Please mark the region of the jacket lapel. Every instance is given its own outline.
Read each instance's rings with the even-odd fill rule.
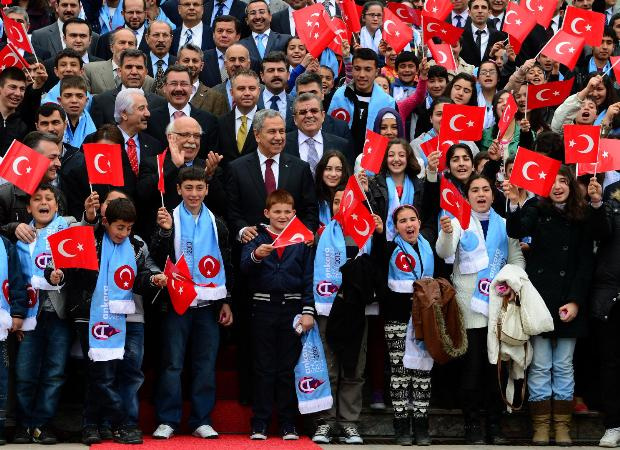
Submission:
[[[248,168],[248,172],[255,184],[258,190],[259,195],[266,195],[265,186],[260,165],[260,161],[258,157],[258,151],[254,152],[251,158],[248,158],[247,162],[249,166]]]
[[[277,184],[278,189],[286,189],[288,182],[288,178],[289,172],[288,168],[290,163],[288,156],[282,152],[280,154],[279,163],[278,186]]]

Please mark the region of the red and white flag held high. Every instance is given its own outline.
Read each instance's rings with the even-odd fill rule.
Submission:
[[[536,18],[525,8],[513,2],[509,2],[506,11],[502,30],[517,41],[519,42],[519,49],[536,24]],[[517,48],[514,52],[518,53]]]
[[[358,203],[345,218],[342,225],[343,233],[346,236],[350,236],[356,243],[360,250],[372,236],[375,229],[375,223],[373,218],[369,211],[364,204]]]
[[[106,184],[114,186],[124,186],[124,179],[122,161],[121,146],[118,144],[84,144],[83,148],[88,176],[90,184]]]
[[[582,125],[564,125],[565,162],[570,164],[575,163],[596,163],[599,148],[600,134],[600,126]]]
[[[300,219],[295,216],[293,218],[277,238],[273,241],[272,245],[274,248],[278,248],[305,242],[312,241],[314,237],[313,233],[302,223]]]
[[[403,4],[399,2],[387,2],[387,8],[389,9],[401,19],[405,22],[415,25],[419,27],[421,23],[420,18],[416,10],[407,5]]]
[[[361,162],[361,167],[375,174],[379,173],[384,159],[385,153],[389,140],[388,138],[372,131],[372,130],[367,129],[363,149],[363,154]]]
[[[93,227],[89,226],[76,226],[54,233],[48,237],[48,241],[54,263],[55,269],[72,268],[76,268],[92,270],[99,270],[96,246]]]
[[[343,19],[352,33],[358,33],[361,31],[360,14],[358,9],[354,0],[339,0]]]
[[[328,47],[335,37],[334,32],[329,24],[330,20],[322,4],[318,3],[293,12],[294,19],[297,33],[300,39],[305,45],[309,53],[317,59],[323,50]]]
[[[585,44],[584,38],[567,33],[560,29],[549,41],[541,51],[541,53],[554,61],[558,62],[573,70]]]
[[[518,108],[514,98],[512,94],[508,94],[508,97],[505,104],[503,112],[498,124],[499,132],[497,138],[499,141],[503,137],[507,129],[513,121]]]
[[[440,130],[441,141],[446,140],[453,140],[457,142],[460,140],[471,140],[476,141],[480,139],[484,128],[485,108],[481,107],[464,105],[450,104],[443,104],[443,113]]]
[[[168,149],[165,149],[163,152],[157,155],[158,178],[158,189],[161,194],[165,194],[165,190],[164,167],[164,163],[165,159]]]
[[[408,24],[404,22],[389,9],[384,8],[383,12],[384,16],[382,36],[385,41],[398,55],[405,47],[413,38],[413,30]]]
[[[514,185],[544,197],[548,197],[555,180],[557,174],[561,166],[562,162],[519,146],[516,156],[509,182]]]
[[[459,222],[463,230],[468,229],[471,217],[471,207],[453,183],[452,183],[442,176],[440,182],[440,207],[454,216]]]
[[[620,141],[613,139],[600,139],[598,157],[597,163],[577,163],[577,176],[585,174],[603,173],[613,171],[620,170]]]
[[[311,34],[318,23],[318,19],[321,17],[322,13],[325,9],[323,5],[319,3],[316,3],[292,12],[293,18],[295,23],[296,33],[303,42],[309,39]]]
[[[568,6],[564,15],[563,24],[561,30],[573,35],[584,38],[586,44],[592,46],[600,46],[602,39],[605,26],[606,18],[604,14],[597,12],[586,10],[572,6]]]
[[[0,178],[3,178],[29,194],[33,194],[50,166],[50,160],[44,156],[40,154],[16,140],[14,140],[0,163]]]
[[[428,47],[435,62],[439,66],[443,66],[446,70],[451,71],[457,70],[457,65],[453,54],[451,45],[446,43],[447,44],[435,44],[431,39],[427,43]]]
[[[529,84],[527,88],[527,106],[529,110],[559,105],[569,96],[574,82],[574,77],[569,80],[545,83],[540,85]]]
[[[340,204],[338,213],[333,217],[343,225],[346,218],[357,205],[362,203],[365,199],[365,195],[361,189],[359,182],[355,175],[351,175],[348,181]]]
[[[6,16],[2,10],[1,13],[4,26],[4,30],[8,42],[12,44],[14,47],[22,49],[29,53],[34,54],[34,51],[28,38],[24,25]]]
[[[453,9],[452,1],[448,0],[425,0],[424,5],[422,11],[423,16],[431,17],[436,19],[442,21],[446,19]]]
[[[447,22],[431,17],[423,15],[422,20],[423,41],[427,42],[434,37],[438,37],[443,43],[447,43],[453,45],[458,41],[463,32],[463,28],[456,27]]]
[[[526,8],[529,12],[533,14],[539,24],[546,29],[548,28],[555,13],[557,2],[557,0],[522,0],[520,3],[521,6]]]
[[[16,50],[15,51],[9,43],[0,51],[0,72],[4,71],[7,67],[16,67],[20,69],[28,68],[29,66],[27,62],[23,58]]]
[[[449,140],[445,140],[438,144],[440,137],[435,137],[421,144],[420,146],[427,158],[433,152],[439,150],[441,153],[437,170],[442,173],[446,167],[446,153],[449,147],[456,142]]]
[[[351,34],[348,29],[344,21],[341,18],[333,17],[329,23],[330,27],[334,33],[334,38],[330,44],[329,43],[329,48],[337,54],[342,56],[342,42],[345,41],[350,42],[351,38]]]

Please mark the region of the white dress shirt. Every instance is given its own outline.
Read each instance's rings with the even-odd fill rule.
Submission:
[[[133,31],[136,36],[137,47],[139,47],[142,41],[146,26],[146,21],[138,30],[134,30],[126,26],[126,28],[131,30],[132,31]]]
[[[277,98],[278,111],[279,111],[283,119],[286,121],[287,104],[286,97],[286,93],[287,92],[283,91],[279,94],[275,95],[270,92],[266,87],[263,91],[262,96],[265,109],[271,107],[271,101],[272,97],[276,96]]]
[[[240,128],[242,123],[241,118],[243,114],[237,109],[239,108],[235,108],[235,137],[237,136],[239,129]],[[247,119],[247,124],[248,134],[253,120],[254,116],[257,110],[257,106],[255,106],[247,115],[246,113]]]
[[[61,44],[63,49],[66,48],[66,44],[64,40],[63,30],[64,22],[58,19],[57,21],[57,25],[59,29],[60,38]]]
[[[490,34],[489,30],[487,26],[484,26],[486,27],[480,31],[484,31],[484,32],[481,36],[480,56],[481,60],[485,54],[489,39]],[[477,36],[476,31],[480,30],[472,24],[472,22],[471,27],[474,43],[476,42]]]
[[[195,95],[199,87],[200,83],[200,79],[197,79],[192,85],[192,92],[190,98],[190,103],[191,101]]]
[[[204,22],[199,22],[198,24],[191,28],[192,34],[192,43],[198,47],[202,48],[203,23]],[[187,39],[186,35],[188,28],[183,24],[180,36],[179,46],[185,45]]]
[[[131,138],[133,138],[136,145],[136,152],[137,156],[138,164],[140,163],[140,159],[141,153],[140,148],[141,148],[138,135],[137,132],[134,136],[130,136],[119,126],[118,128],[121,132],[124,140],[125,150],[126,152],[127,146],[127,141]]]
[[[279,161],[280,153],[270,158],[274,161],[271,166],[272,171],[274,175],[275,180],[276,190],[278,188],[279,168]],[[263,179],[263,182],[265,179],[266,163],[267,157],[263,155],[259,149],[257,152],[259,159],[259,163]]]
[[[458,15],[462,16],[461,17],[461,27],[464,27],[468,17],[469,17],[469,13],[468,9],[466,9],[460,13],[457,13],[453,11],[451,13],[451,23],[453,26],[457,26],[457,22],[458,22],[455,17]]]
[[[300,130],[298,132],[298,146],[300,158],[301,159],[306,162],[308,162],[308,157],[309,147],[307,141],[310,137],[306,135]],[[315,141],[314,145],[318,155],[318,160],[322,159],[324,149],[324,145],[322,133],[321,131],[311,138]]]
[[[497,28],[496,26],[497,31],[501,31],[502,25],[504,19],[505,13],[505,11],[504,11],[497,16],[490,15],[489,18],[489,19],[492,23],[494,20],[494,19],[498,19],[497,24]]]
[[[560,15],[557,15],[553,17],[550,23],[550,27],[551,27],[555,35],[557,32],[559,28]]]
[[[173,115],[174,113],[178,111],[182,111],[188,117],[190,117],[191,107],[190,109],[190,104],[188,103],[180,110],[175,109],[169,102],[168,105],[169,117],[170,121],[174,120]]]

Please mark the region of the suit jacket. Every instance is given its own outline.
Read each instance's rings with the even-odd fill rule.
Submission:
[[[225,97],[226,101],[227,108],[227,112],[231,111],[231,106],[228,99],[228,92],[226,88],[226,82],[223,82],[218,84],[212,88],[215,92],[222,94]]]
[[[154,79],[156,74],[153,70],[153,67],[150,50],[146,53],[147,57],[147,65],[148,75]],[[169,51],[168,58],[168,67],[176,63],[177,57],[172,54]]]
[[[95,52],[96,56],[105,60],[112,58],[112,53],[110,49],[110,33],[105,33],[99,37]],[[145,34],[143,32],[142,38],[140,42],[138,42],[137,48],[147,54],[151,51],[146,41]]]
[[[218,119],[219,138],[217,147],[220,154],[223,155],[222,165],[225,169],[229,163],[241,156],[250,154],[257,149],[257,144],[254,135],[253,126],[250,126],[247,137],[241,152],[238,152],[235,128],[235,111],[233,110]]]
[[[57,20],[55,22],[45,27],[39,29],[32,32],[31,39],[32,44],[49,52],[53,57],[63,49],[61,35],[62,30],[58,25]],[[99,34],[92,32],[91,44],[89,49],[89,53],[94,53],[96,48],[99,37]]]
[[[93,97],[90,111],[91,117],[96,126],[99,127],[107,123],[115,123],[114,116],[114,108],[116,97],[120,90],[120,86],[96,95]],[[163,97],[153,93],[145,91],[145,96],[148,104],[149,112],[160,106],[168,104]]]
[[[351,165],[353,166],[355,159],[351,151],[349,143],[344,139],[340,137],[327,133],[322,130],[323,144],[323,153],[332,150],[337,150],[343,153]],[[299,130],[286,133],[286,143],[284,151],[286,153],[294,156],[300,158],[298,139],[299,137]]]
[[[218,135],[217,118],[212,114],[200,109],[196,108],[190,104],[190,116],[198,121],[202,128],[203,134],[200,149],[198,156],[204,159],[210,150],[216,151],[215,143],[217,143]],[[146,132],[159,141],[164,148],[168,146],[165,130],[170,122],[168,104],[167,102],[162,105],[158,106],[152,109],[149,107],[150,115]]]
[[[289,18],[289,13],[288,8],[277,12],[273,14],[270,26],[271,30],[277,32],[281,34],[285,34],[292,35],[291,28],[291,24]]]
[[[229,14],[239,19],[242,25],[241,36],[246,37],[249,31],[247,27],[245,17],[246,19],[245,9],[248,4],[240,0],[233,0]],[[161,5],[161,8],[169,19],[180,29],[182,25],[182,20],[178,12],[178,0],[168,0]],[[213,13],[214,4],[214,0],[206,0],[203,2],[204,6],[203,20],[207,25],[212,39],[212,30],[210,30],[212,13]],[[214,42],[212,44],[209,48],[214,48]]]
[[[463,35],[463,42],[460,56],[464,61],[477,67],[481,64],[481,61],[487,60],[493,44],[504,39],[505,33],[493,30],[492,27],[486,27],[489,33],[489,37],[483,58],[481,59],[478,49],[475,43],[475,38],[472,32],[471,25],[471,20],[469,17],[465,24]]]
[[[199,77],[201,82],[208,87],[214,87],[222,82],[221,76],[219,68],[219,62],[216,49],[211,49],[204,52],[204,66],[202,71]]]
[[[293,116],[293,109],[292,104],[293,106],[294,97],[288,94],[286,94],[287,103],[286,108],[286,119]],[[261,86],[261,93],[260,93],[257,105],[259,110],[261,109],[265,109],[266,107],[264,103],[263,96],[263,95],[265,88],[264,86]]]
[[[266,197],[264,181],[259,163],[258,150],[238,158],[228,165],[228,175],[226,185],[226,190],[228,194],[228,221],[231,234],[236,237],[242,228],[267,222],[263,213]],[[316,230],[318,226],[318,210],[313,181],[308,163],[286,153],[281,153],[279,159],[279,171],[277,187],[288,191],[294,198],[297,217],[311,230]]]
[[[342,138],[347,142],[347,146],[346,151],[343,151],[349,162],[353,167],[355,158],[352,144],[353,140],[351,132],[346,122],[334,118],[330,115],[326,114],[322,127],[322,132],[330,134],[330,135]],[[298,130],[294,122],[292,114],[286,118],[286,128],[287,134],[296,130]],[[354,159],[349,159],[351,157]]]
[[[92,62],[84,66],[84,75],[89,83],[91,90],[89,91],[93,94],[100,94],[110,90],[119,88],[115,83],[112,62],[111,58],[110,60],[102,61]],[[154,82],[153,78],[147,75],[143,86],[144,92],[151,92]]]
[[[213,34],[209,26],[203,22],[202,43],[200,46],[203,49],[210,49],[215,47],[215,45],[212,34]],[[181,37],[182,25],[180,25],[173,31],[172,45],[171,43],[170,53],[174,54],[178,54],[178,48],[183,45],[180,45]],[[183,37],[183,41],[185,41],[185,37]]]
[[[190,103],[194,107],[206,111],[217,117],[219,117],[227,113],[230,109],[228,105],[228,101],[225,95],[218,92],[213,89],[208,87],[201,83],[200,82],[198,88]]]
[[[258,51],[254,38],[251,35],[240,40],[239,43],[247,48],[249,52],[251,61],[251,67],[256,73],[260,73],[260,67],[262,59]],[[281,34],[271,30],[267,42],[264,55],[266,55],[273,51],[285,51],[285,47],[286,43],[291,36],[287,34]]]

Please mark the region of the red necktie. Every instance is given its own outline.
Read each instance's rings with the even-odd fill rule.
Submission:
[[[137,147],[135,142],[133,138],[129,138],[126,145],[126,149],[128,157],[130,162],[131,168],[135,175],[138,176],[139,167],[138,162],[137,151]]]
[[[265,184],[265,188],[267,195],[276,190],[276,183],[274,174],[272,169],[272,165],[275,161],[272,159],[267,159],[265,162],[266,166],[264,180]]]

